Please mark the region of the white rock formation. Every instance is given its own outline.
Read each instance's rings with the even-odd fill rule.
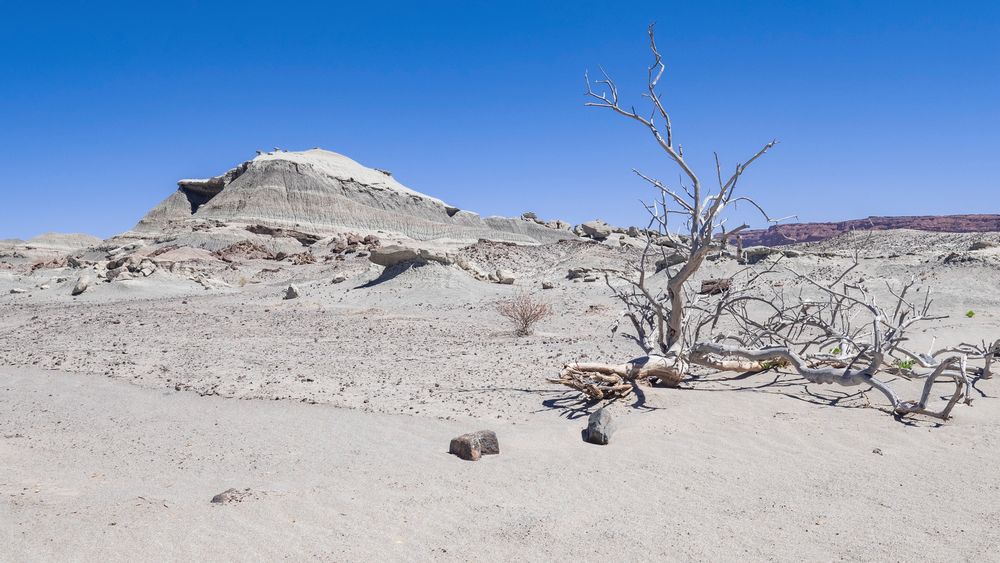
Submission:
[[[407,188],[386,172],[365,167],[343,155],[319,149],[305,151],[265,153],[217,177],[201,180],[181,180],[177,191],[145,216],[134,229],[139,232],[167,232],[188,230],[194,222],[220,222],[228,224],[260,224],[326,233],[348,230],[372,233],[381,231],[420,241],[471,242],[484,238],[528,244],[553,242],[573,237],[571,233],[520,219],[493,217],[482,218],[477,214],[460,210],[437,199]]]

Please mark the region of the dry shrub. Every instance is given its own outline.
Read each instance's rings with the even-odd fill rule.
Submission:
[[[514,327],[515,334],[522,336],[530,335],[535,324],[552,314],[552,307],[546,302],[536,298],[529,293],[519,292],[513,297],[499,301],[496,305],[496,311],[502,316],[510,320]]]

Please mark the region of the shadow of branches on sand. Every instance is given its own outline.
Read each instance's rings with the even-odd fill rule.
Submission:
[[[943,426],[941,421],[917,417],[899,415],[892,410],[889,405],[873,404],[869,397],[873,387],[857,387],[858,391],[848,392],[836,387],[813,384],[794,373],[772,370],[765,372],[749,372],[737,374],[723,373],[693,377],[685,382],[683,388],[690,391],[739,393],[744,392],[773,394],[819,406],[848,409],[872,409],[892,416],[897,422],[909,426],[935,428]],[[937,397],[938,400],[947,401],[951,393]],[[767,378],[761,382],[753,378]],[[873,396],[880,396],[877,391]]]
[[[591,399],[575,391],[560,391],[561,396],[556,398],[546,400],[542,402],[544,409],[535,412],[556,411],[562,417],[572,420],[588,416],[600,408],[614,403],[625,402],[630,402],[629,407],[642,411],[651,411],[663,409],[660,407],[648,406],[646,394],[642,386],[632,382],[633,391],[629,395],[620,398],[597,400]]]

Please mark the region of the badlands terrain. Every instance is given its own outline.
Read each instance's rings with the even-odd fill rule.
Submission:
[[[130,231],[104,241],[83,235],[50,234],[0,245],[0,560],[132,561],[137,559],[506,560],[586,559],[964,561],[990,559],[1000,538],[1000,379],[976,381],[971,406],[958,405],[950,421],[891,416],[876,392],[811,384],[781,369],[755,374],[694,374],[677,389],[641,386],[630,396],[606,405],[619,427],[610,445],[596,446],[580,439],[589,414],[606,404],[585,401],[577,392],[545,382],[570,361],[622,362],[642,352],[613,328],[621,313],[601,272],[629,269],[645,247],[644,232],[594,222],[575,227],[555,219],[482,217],[401,185],[389,171],[369,169],[339,154],[317,150],[261,154],[215,178],[185,180]],[[935,232],[895,229],[835,232],[813,241],[747,249],[759,269],[778,264],[767,278],[771,286],[795,286],[793,271],[831,282],[857,259],[851,278],[881,296],[913,278],[934,297],[933,311],[943,315],[913,335],[915,349],[1000,338],[1000,232]],[[518,337],[493,306],[521,291],[548,302],[554,311],[530,336]],[[501,453],[471,464],[447,453],[450,438],[483,428],[497,432]],[[707,262],[695,280],[730,277],[748,266],[726,256]],[[892,382],[908,398],[919,394],[919,383]],[[665,275],[649,272],[655,286]]]

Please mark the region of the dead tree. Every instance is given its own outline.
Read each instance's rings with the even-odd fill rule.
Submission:
[[[637,170],[632,171],[658,190],[659,199],[646,206],[651,218],[646,233],[646,247],[636,268],[636,275],[619,277],[629,285],[626,289],[613,288],[608,275],[605,280],[625,306],[624,317],[630,320],[636,333],[635,340],[647,355],[626,365],[657,365],[655,374],[648,370],[631,370],[628,381],[655,376],[662,383],[676,385],[686,371],[684,332],[686,305],[685,283],[700,267],[710,252],[728,239],[749,226],[743,225],[727,231],[722,216],[728,206],[740,201],[747,202],[763,212],[759,205],[748,198],[734,195],[739,181],[749,166],[776,145],[776,141],[769,142],[724,178],[720,161],[716,155],[716,187],[708,188],[684,159],[682,145],[675,143],[671,119],[656,88],[666,69],[655,42],[653,25],[648,30],[650,46],[654,59],[648,69],[646,98],[652,103],[652,110],[648,116],[639,114],[634,107],[626,109],[622,106],[616,84],[602,68],[603,79],[593,82],[585,74],[589,107],[605,108],[636,122],[650,134],[669,160],[676,164],[682,173],[682,181],[678,188],[674,188]],[[582,386],[596,389],[600,382],[600,370],[582,369],[582,365],[566,366],[558,381],[573,387]],[[647,268],[658,256],[669,272],[666,292],[654,293],[647,283]],[[674,216],[682,218],[681,229],[672,230]]]
[[[958,401],[970,402],[970,376],[989,378],[992,358],[1000,351],[1000,341],[989,346],[964,344],[924,355],[905,348],[907,329],[922,321],[931,320],[929,298],[919,307],[906,299],[913,282],[896,292],[889,286],[895,302],[884,309],[864,286],[845,281],[857,262],[827,285],[793,273],[793,278],[811,291],[792,295],[781,290],[765,297],[756,283],[780,266],[775,262],[760,270],[749,265],[740,275],[739,290],[695,291],[687,284],[714,250],[722,251],[728,239],[739,236],[746,224],[727,230],[724,213],[740,201],[758,210],[768,222],[774,222],[754,200],[735,193],[740,179],[749,166],[776,145],[772,140],[725,176],[717,154],[713,187],[706,187],[685,160],[681,145],[675,142],[671,119],[656,88],[666,69],[655,42],[653,25],[647,30],[654,62],[648,67],[646,97],[652,107],[648,115],[622,106],[615,81],[602,69],[602,79],[592,82],[586,75],[588,106],[607,109],[640,125],[681,171],[681,182],[674,188],[637,170],[632,171],[655,188],[658,198],[645,206],[650,216],[645,247],[631,273],[606,272],[605,282],[624,307],[621,318],[629,321],[634,334],[626,334],[647,354],[624,364],[573,363],[565,366],[558,378],[548,380],[578,390],[597,400],[627,395],[636,383],[647,379],[675,387],[694,364],[718,370],[758,371],[786,366],[810,382],[871,387],[884,395],[897,415],[919,413],[946,419]],[[902,400],[878,373],[925,379],[922,395],[915,401]],[[938,410],[927,408],[933,386],[942,377],[952,378],[956,387],[946,406]],[[656,290],[650,282],[650,267],[655,265],[655,272],[666,269],[666,283]],[[968,359],[985,359],[985,367],[978,370],[969,366]],[[909,368],[913,363],[931,372],[919,375]],[[823,352],[828,344],[835,353]]]

